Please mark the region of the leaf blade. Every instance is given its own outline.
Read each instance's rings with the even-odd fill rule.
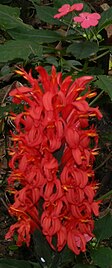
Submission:
[[[33,41],[23,40],[10,40],[5,43],[6,44],[1,44],[0,47],[0,62],[5,62],[10,61],[16,59],[22,59],[26,60],[31,53],[35,55],[39,55],[42,54],[42,46]]]
[[[97,43],[93,42],[86,41],[84,42],[80,41],[82,42],[76,42],[70,45],[67,49],[67,53],[71,53],[72,55],[76,57],[76,59],[83,59],[88,58],[94,54],[97,53],[98,49],[98,47]]]
[[[108,247],[100,247],[96,249],[95,249],[91,252],[91,256],[95,265],[97,265],[102,268],[112,267],[111,264],[112,266],[112,249]]]
[[[19,40],[17,39],[26,40],[33,40],[38,43],[42,44],[43,43],[51,43],[62,40],[62,38],[60,34],[55,31],[50,30],[46,30],[40,29],[42,30],[31,29],[20,27],[16,27],[18,28],[15,28],[8,30],[8,32],[12,37],[14,39]]]
[[[103,90],[108,94],[112,101],[112,77],[105,75],[98,75],[97,78],[98,79],[94,82],[96,86],[97,86],[102,90]]]
[[[102,12],[101,14],[101,18],[98,25],[97,30],[97,32],[100,32],[102,30],[107,26],[111,24],[112,24],[112,7],[111,7],[107,10]]]

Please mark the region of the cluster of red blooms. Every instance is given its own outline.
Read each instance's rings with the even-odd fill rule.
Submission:
[[[88,90],[86,93],[79,96],[93,77],[89,76],[85,76],[78,78],[73,82],[71,76],[69,76],[62,80],[62,73],[57,74],[54,65],[50,76],[42,66],[35,68],[39,74],[38,80],[33,78],[31,72],[27,73],[22,69],[16,72],[22,75],[29,83],[29,86],[21,86],[12,90],[9,95],[13,97],[13,102],[17,104],[22,102],[24,106],[24,111],[18,114],[12,114],[16,129],[16,133],[12,133],[13,146],[10,149],[11,160],[9,164],[11,169],[11,173],[8,179],[9,189],[14,195],[14,202],[9,208],[9,213],[13,216],[17,217],[17,222],[11,226],[6,236],[6,239],[11,239],[15,231],[18,235],[17,245],[21,246],[23,241],[29,246],[31,233],[36,229],[40,229],[53,249],[61,251],[66,244],[76,254],[86,251],[86,244],[93,236],[94,222],[92,218],[92,214],[98,215],[99,205],[94,199],[97,185],[94,179],[94,172],[92,168],[95,156],[98,151],[98,135],[95,130],[94,126],[89,127],[89,119],[95,115],[99,120],[102,116],[97,108],[90,108],[86,99],[95,95]],[[56,245],[52,244],[55,236]]]

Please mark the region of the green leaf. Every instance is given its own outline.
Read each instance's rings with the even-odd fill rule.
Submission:
[[[78,66],[82,66],[82,65],[79,61],[73,60],[65,60],[65,65],[67,65],[71,67]]]
[[[8,247],[11,251],[15,251],[18,250],[18,246],[16,245],[11,245]]]
[[[0,259],[0,268],[22,268],[23,267],[32,268],[31,264],[27,261],[21,260],[17,260],[11,259],[13,260],[9,259],[10,260],[6,259]]]
[[[39,262],[37,263],[29,261],[29,264],[31,264],[31,268],[42,268],[42,267]],[[21,266],[21,268],[22,268],[22,267]],[[46,268],[47,268],[47,267],[46,266]]]
[[[1,5],[0,3],[0,24],[1,28],[6,29],[6,30],[9,29],[15,28],[19,26],[27,28],[33,29],[33,27],[29,25],[23,23],[23,21],[19,18],[20,10],[17,8],[12,7],[4,5]]]
[[[3,4],[8,4],[12,2],[12,0],[0,0],[0,3]]]
[[[67,49],[67,53],[71,53],[72,55],[76,57],[76,59],[83,59],[88,58],[93,55],[97,53],[98,49],[98,47],[97,43],[93,42],[86,41],[84,42],[76,42],[70,45]]]
[[[111,7],[107,10],[102,12],[101,14],[101,18],[99,22],[98,27],[97,26],[98,32],[99,32],[107,26],[111,24],[112,24],[112,7]]]
[[[95,264],[102,268],[111,268],[112,266],[112,249],[108,247],[99,247],[99,248],[92,250],[91,255],[92,258],[94,263]]]
[[[53,251],[49,245],[45,237],[41,232],[42,231],[36,230],[33,235],[34,248],[36,257],[41,259],[41,257],[45,260],[45,264],[49,267],[52,261],[54,252]]]
[[[6,62],[6,64],[4,64],[0,71],[0,76],[4,76],[10,74],[11,71],[9,66]],[[1,52],[0,51],[0,53],[1,53]]]
[[[66,246],[60,253],[60,257],[62,266],[63,268],[63,264],[67,264],[66,265],[69,263],[74,263],[75,259],[75,254]]]
[[[112,54],[112,46],[111,46],[107,48],[109,49],[109,50]]]
[[[36,9],[37,17],[41,20],[45,22],[50,24],[50,25],[54,24],[52,25],[60,25],[62,24],[59,19],[54,19],[53,17],[56,13],[57,15],[57,9],[52,7],[46,6],[37,6]]]
[[[112,101],[112,77],[110,76],[103,75],[99,75],[98,77],[97,75],[98,80],[94,82],[96,86],[100,88],[100,89],[105,91],[107,94],[108,92],[108,94]]]
[[[54,1],[54,5],[58,7],[58,8],[65,4],[71,4],[69,5],[73,4],[71,0],[60,0],[62,1],[58,0],[54,0],[53,3]],[[74,4],[76,1],[74,0]]]
[[[39,44],[33,41],[21,40],[8,40],[4,45],[0,45],[0,62],[5,62],[16,59],[22,59],[26,60],[30,54],[33,54],[38,56],[42,55],[42,46]]]
[[[96,268],[96,266],[87,264],[76,264],[76,265],[72,267],[74,268]]]
[[[41,0],[30,0],[33,2],[31,3],[40,4],[41,2]]]
[[[60,7],[65,4],[69,4],[72,5],[76,3],[79,3],[79,0],[60,0],[62,1],[58,0],[54,0],[53,3],[54,1],[54,5]],[[84,3],[84,1],[81,1],[81,3]]]
[[[95,226],[94,233],[98,241],[103,241],[101,240],[107,239],[111,237],[112,237],[112,216],[109,212],[107,215],[95,221]]]
[[[56,59],[56,57],[50,56],[46,58],[46,62],[55,66],[58,67],[58,63]]]
[[[60,34],[55,31],[47,30],[40,29],[42,30],[31,29],[20,27],[16,27],[18,28],[14,28],[10,30],[8,30],[8,32],[12,37],[12,38],[16,39],[27,40],[31,40],[32,42],[43,43],[52,43],[58,41],[60,41],[62,38]]]
[[[23,267],[32,268],[41,268],[40,264],[38,263],[27,261],[21,260],[7,259],[0,259],[0,268],[23,268],[21,267],[25,268]]]

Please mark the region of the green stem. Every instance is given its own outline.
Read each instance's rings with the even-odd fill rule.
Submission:
[[[93,36],[93,40],[95,36],[96,42],[97,40],[97,44],[99,47],[99,42],[96,34],[93,30],[91,27],[90,30]]]
[[[83,67],[83,72],[86,72],[88,67],[88,59],[86,59]]]
[[[100,55],[94,58],[89,60],[90,62],[98,59],[104,56],[109,53],[109,50],[106,51]]]
[[[112,190],[110,190],[110,191],[96,199],[95,201],[103,200],[108,198],[108,197],[112,195]]]
[[[88,40],[89,42],[90,38],[88,34],[88,30],[84,29],[84,31],[86,36],[86,40]]]
[[[101,164],[94,169],[95,172],[99,169],[110,159],[112,155],[112,151],[111,151]]]
[[[59,252],[56,252],[52,261],[49,267],[50,268],[58,268],[59,264],[59,260],[60,256]]]
[[[110,49],[112,47],[108,45],[104,45],[106,46],[101,46],[99,47],[99,51],[106,50],[106,49]]]
[[[63,18],[63,21],[62,21],[65,26],[66,24],[67,28],[69,25],[69,30],[70,28],[74,30],[74,33],[76,31],[78,33],[82,36],[83,36],[82,30],[81,32],[78,28],[77,30],[77,26],[75,27],[73,27],[71,23],[72,22],[72,18],[71,21],[67,23],[66,20],[65,22]]]
[[[31,266],[36,268],[37,265],[37,268],[40,266],[41,268],[45,268],[39,260],[37,263],[30,261],[28,262],[32,265]],[[38,264],[39,262],[39,266]],[[45,267],[47,268],[47,266]]]
[[[89,106],[92,106],[100,97],[104,92],[104,90],[103,90],[95,97],[97,98],[93,98],[95,99],[89,103]]]

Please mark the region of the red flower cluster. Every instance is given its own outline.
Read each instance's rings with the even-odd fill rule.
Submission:
[[[15,231],[19,234],[17,243],[20,247],[23,241],[29,246],[31,233],[38,228],[42,231],[50,245],[54,249],[61,251],[66,244],[76,254],[86,250],[86,244],[93,236],[94,222],[92,218],[92,214],[98,215],[98,202],[93,200],[95,195],[97,185],[94,179],[94,173],[92,169],[94,158],[97,153],[98,145],[98,135],[95,130],[94,126],[89,127],[89,119],[94,116],[97,116],[99,120],[102,116],[97,108],[90,108],[86,100],[95,94],[89,91],[79,96],[86,88],[86,85],[92,80],[92,76],[84,76],[77,79],[73,82],[71,76],[69,76],[62,80],[62,73],[57,74],[54,65],[50,76],[42,66],[35,68],[39,74],[38,80],[33,78],[31,72],[27,73],[22,69],[16,72],[20,74],[29,82],[29,86],[21,86],[12,90],[10,94],[13,98],[13,102],[18,104],[22,102],[24,105],[24,111],[19,114],[12,114],[16,128],[16,133],[12,134],[13,145],[10,149],[11,158],[10,163],[11,173],[8,179],[9,189],[14,195],[14,203],[8,208],[11,215],[17,217],[17,223],[13,224],[6,235],[6,239],[11,239]],[[54,246],[53,241],[54,236],[56,241],[56,246]]]

